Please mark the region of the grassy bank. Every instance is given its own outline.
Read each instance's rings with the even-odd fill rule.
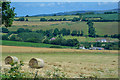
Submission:
[[[38,43],[24,42],[14,41],[10,41],[2,40],[2,45],[13,46],[19,46],[32,47],[44,47],[48,48],[52,46],[56,46],[58,45],[46,44],[42,43]],[[70,48],[72,47],[64,46],[59,46],[62,48]]]

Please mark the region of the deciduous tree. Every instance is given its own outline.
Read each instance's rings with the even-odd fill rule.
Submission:
[[[89,21],[87,22],[89,29],[88,28],[89,37],[95,37],[96,36],[96,32],[94,26],[93,28],[94,23],[91,21]]]
[[[14,12],[15,8],[13,7],[11,8],[10,6],[10,2],[2,2],[2,24],[4,24],[6,28],[9,27],[11,27],[14,20],[14,18],[16,14]]]

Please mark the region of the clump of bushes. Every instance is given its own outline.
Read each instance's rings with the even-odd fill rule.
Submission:
[[[2,35],[2,40],[9,40],[8,35]]]
[[[16,21],[25,21],[24,17],[20,17],[19,19],[13,19]]]
[[[35,79],[40,78],[60,78],[58,79],[62,78],[66,78],[66,74],[63,72],[57,67],[53,67],[53,71],[48,70],[44,72],[46,73],[43,75],[37,75],[39,74],[35,72],[33,73],[24,71],[22,68],[23,65],[24,67],[24,65],[23,61],[20,61],[20,63],[14,62],[16,63],[11,63],[10,66],[10,68],[3,71],[5,72],[1,73],[0,73],[2,80],[14,80],[18,79],[16,80],[20,79],[20,80],[24,78],[25,80],[29,80],[26,78],[31,78]]]
[[[6,28],[2,27],[1,29],[0,27],[0,32],[4,33],[8,33],[10,31]]]
[[[31,32],[27,33],[29,32],[25,32],[23,33],[19,33],[18,36],[19,37],[23,40],[22,41],[26,42],[30,42],[41,43],[44,38],[44,35],[39,33]]]
[[[41,73],[39,75],[38,71],[31,72],[27,72],[22,69],[22,65],[23,67],[24,65],[23,61],[20,61],[20,63],[14,62],[16,63],[11,63],[10,66],[10,68],[3,71],[5,72],[1,73],[0,73],[2,80],[21,80],[22,79],[29,80],[29,78],[32,78],[30,80],[34,80],[32,79],[36,80],[44,78],[52,78],[56,80],[61,80],[68,79],[66,78],[71,76],[66,75],[68,74],[64,72],[59,68],[54,66],[52,71],[50,70],[46,70],[42,76]],[[79,77],[80,78],[86,78],[93,79],[97,79],[97,76],[95,75],[90,75],[88,76],[84,74],[80,74]]]
[[[10,64],[11,68],[10,66],[10,69],[6,70],[2,75],[2,79],[3,78],[12,79],[10,80],[17,78],[26,78],[27,77],[26,74],[21,72],[22,68],[20,68],[24,65],[22,61],[21,60],[19,65],[17,62],[13,63]]]
[[[43,41],[43,43],[50,44],[58,45],[65,46],[72,46],[72,47],[77,45],[78,43],[79,45],[79,41],[76,39],[70,39],[66,40],[62,38],[57,38],[54,40],[49,40],[47,39]]]

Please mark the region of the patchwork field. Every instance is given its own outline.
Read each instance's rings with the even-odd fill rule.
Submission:
[[[57,67],[62,71],[65,73],[66,73],[67,77],[75,77],[86,76],[84,77],[91,76],[97,76],[99,78],[116,78],[118,77],[117,73],[118,75],[118,51],[112,50],[111,51],[105,50],[101,51],[95,50],[85,50],[67,49],[59,49],[43,48],[27,47],[9,46],[2,46],[2,59],[3,67],[7,67],[10,65],[5,65],[4,62],[5,57],[9,55],[10,56],[15,56],[19,58],[19,60],[23,60],[25,64],[23,67],[23,69],[26,73],[27,71],[35,73],[36,71],[36,69],[31,69],[28,65],[29,60],[34,57],[43,59],[45,63],[45,67],[41,69],[38,70],[38,73],[42,75],[44,75],[44,74],[47,70],[52,71],[53,71],[53,67]]]
[[[77,22],[63,21],[59,21],[53,22],[55,21],[51,22],[31,22],[27,21],[29,22],[22,21],[24,22],[20,21],[14,21],[13,26],[8,28],[10,31],[15,31],[19,28],[27,28],[33,30],[33,31],[42,29],[43,30],[55,29],[56,28],[60,29],[64,28],[72,30],[70,31],[77,30],[83,30],[84,32],[84,34],[88,34],[88,24],[87,26],[86,22]],[[94,26],[96,30],[96,33],[100,35],[106,35],[106,34],[110,35],[114,34],[118,34],[118,22],[94,22]]]
[[[25,61],[24,62],[25,65],[22,67],[25,72],[35,73],[38,70],[39,75],[43,75],[47,72],[45,71],[52,71],[53,73],[53,68],[56,67],[57,67],[67,75],[67,77],[71,77],[75,78],[82,77],[89,77],[108,78],[117,78],[118,76],[118,51],[116,50],[85,50],[71,49],[71,47],[63,46],[59,46],[65,49],[48,48],[55,45],[48,44],[38,43],[20,42],[14,41],[2,41],[2,50],[2,62],[3,68],[9,68],[9,65],[5,65],[4,61],[5,57],[10,56],[15,56],[19,58],[19,60]],[[87,26],[86,22],[76,22],[66,21],[40,22],[40,18],[44,18],[42,17],[26,17],[30,20],[28,22],[26,21],[14,21],[12,27],[8,27],[9,31],[15,31],[19,28],[27,28],[34,31],[42,29],[43,30],[55,29],[56,28],[60,29],[64,28],[72,30],[71,31],[75,30],[79,31],[82,30],[84,31],[84,35],[87,35],[88,33],[88,24]],[[107,35],[117,34],[118,32],[118,22],[94,22],[94,26],[98,35],[104,35],[109,34]],[[45,67],[41,69],[32,69],[28,66],[28,63],[31,58],[39,58],[43,59],[45,63]],[[72,39],[76,38],[81,42],[87,41],[85,42],[94,41],[98,38],[89,38],[73,36],[64,36],[65,39]],[[52,17],[48,16],[50,17],[44,17],[46,18],[48,19],[53,18],[58,18],[56,19],[64,18],[71,19],[76,16],[56,16]],[[109,39],[112,41],[119,41],[116,39]],[[108,18],[107,15],[106,18]],[[92,16],[87,16],[90,17]]]
[[[54,19],[61,19],[66,18],[68,20],[69,19],[73,19],[75,17],[79,18],[79,15],[67,15],[65,16],[42,16],[30,17],[24,17],[26,20],[26,18],[30,21],[35,22],[37,21],[38,23],[40,20],[40,18],[51,19],[51,18]],[[92,18],[96,17],[101,18],[105,20],[118,20],[118,14],[83,14],[82,16],[85,18]],[[18,19],[20,18],[16,18],[14,19]]]

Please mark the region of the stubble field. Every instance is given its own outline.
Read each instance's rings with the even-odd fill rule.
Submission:
[[[40,58],[44,60],[45,64],[44,68],[38,70],[38,73],[42,75],[48,70],[52,71],[53,69],[53,67],[57,67],[62,71],[69,77],[75,77],[86,76],[84,77],[91,76],[97,76],[99,78],[117,78],[118,76],[118,51],[113,51],[115,50],[110,51],[106,50],[100,51],[94,50],[85,50],[67,49],[58,49],[44,48],[26,47],[8,46],[2,46],[2,59],[3,67],[8,67],[8,65],[5,65],[4,62],[4,58],[9,55],[10,56],[15,56],[19,58],[19,60],[23,60],[25,64],[23,67],[23,70],[27,72],[29,71],[35,73],[36,69],[31,69],[28,65],[29,60],[32,58]]]

